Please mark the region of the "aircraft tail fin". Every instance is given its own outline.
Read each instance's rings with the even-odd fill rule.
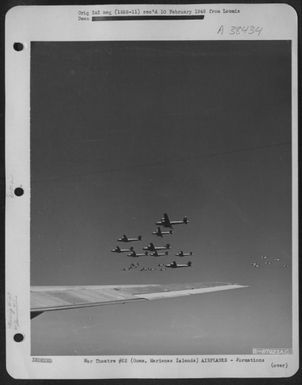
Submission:
[[[166,244],[166,248],[169,249],[170,249],[170,244]]]
[[[134,251],[134,247],[132,245],[130,248],[130,251]]]
[[[187,224],[189,222],[187,217],[186,215],[183,219],[183,223]]]
[[[163,254],[168,255],[168,251],[167,251]]]
[[[140,234],[138,237],[138,240],[142,240],[142,236]]]
[[[173,234],[173,231],[171,230],[170,229],[169,234]]]
[[[148,254],[147,250],[145,253],[146,257]]]
[[[30,318],[32,319],[38,316],[43,313],[45,312],[41,311],[31,311],[30,314]]]
[[[192,262],[190,260],[188,263],[188,266],[191,266],[192,264]]]

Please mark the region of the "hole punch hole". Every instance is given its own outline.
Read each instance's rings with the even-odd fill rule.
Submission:
[[[17,51],[22,51],[24,49],[24,45],[23,44],[19,42],[15,42],[13,45],[14,50]]]
[[[20,343],[18,342],[22,342],[24,339],[24,335],[20,333],[16,333],[13,338],[14,338],[14,341]]]
[[[24,192],[23,188],[19,187],[17,187],[16,189],[15,187],[14,194],[17,196],[21,196],[25,193]]]

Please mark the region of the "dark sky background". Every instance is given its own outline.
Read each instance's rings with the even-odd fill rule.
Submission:
[[[138,354],[249,353],[252,347],[291,347],[291,78],[290,41],[248,41],[200,42],[196,41],[126,42],[34,42],[31,50],[31,285],[76,285],[197,282],[234,282],[249,285],[246,289],[148,303],[47,313],[32,321],[32,354]],[[192,268],[162,271],[123,271],[133,260],[125,255],[110,253],[123,233],[143,236],[143,241],[135,244],[137,252],[151,240],[158,244],[171,243],[172,247],[169,257],[138,259],[142,266],[151,267],[172,261],[187,262],[188,258],[178,259],[172,255],[178,250],[193,251]],[[180,219],[187,214],[190,224],[176,227],[173,236],[158,240],[152,233],[163,212],[168,212],[171,219]],[[263,255],[281,259],[266,266],[261,259]],[[250,263],[260,261],[260,269],[253,268]]]

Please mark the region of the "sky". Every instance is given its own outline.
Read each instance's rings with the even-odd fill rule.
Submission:
[[[250,286],[244,289],[161,301],[47,313],[32,320],[32,354],[179,354],[250,353],[252,347],[291,347],[291,76],[290,41],[213,42],[183,41],[133,42],[33,42],[31,51],[31,285],[87,285],[200,282],[234,282]],[[143,240],[134,245],[137,251],[151,241],[160,245],[171,242],[170,256],[158,258],[143,257],[138,260],[141,266],[155,267],[160,263],[192,261],[192,268],[161,271],[123,271],[133,260],[125,255],[112,253],[119,237],[124,233],[130,236],[142,235]],[[189,218],[190,224],[175,227],[173,235],[160,240],[151,233],[165,211],[173,219]],[[179,250],[192,251],[193,257],[178,259],[173,255]],[[262,256],[281,259],[265,266]],[[253,268],[252,262],[260,262],[260,268]]]

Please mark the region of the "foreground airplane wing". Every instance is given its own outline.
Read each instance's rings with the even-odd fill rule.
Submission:
[[[192,283],[188,284],[163,284],[137,285],[113,285],[91,286],[35,286],[31,287],[31,319],[44,312],[49,311],[77,308],[99,306],[120,303],[178,297],[196,294],[199,294],[247,287],[239,284],[223,283]]]

